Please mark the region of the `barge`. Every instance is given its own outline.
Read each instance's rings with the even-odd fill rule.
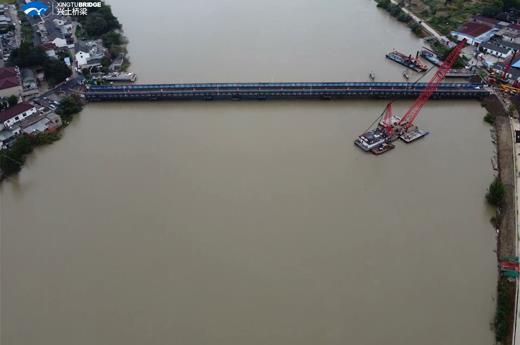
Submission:
[[[412,142],[422,138],[429,134],[429,132],[424,130],[422,130],[416,127],[414,127],[405,132],[404,132],[399,136],[401,140],[408,144]]]
[[[387,58],[404,66],[417,72],[424,72],[428,69],[426,65],[420,61],[419,56],[418,58],[419,53],[418,52],[415,58],[411,55],[406,56],[406,55],[394,50],[386,55],[386,59]]]
[[[100,76],[95,79],[100,79],[109,82],[135,82],[137,78],[136,74],[134,73],[128,72],[122,73],[124,72],[116,72]]]
[[[414,125],[407,129],[398,125],[400,118],[396,116],[392,116],[393,130],[392,132],[387,132],[382,121],[375,129],[369,130],[362,134],[354,141],[355,145],[362,149],[363,151],[372,153],[376,155],[380,155],[389,151],[395,148],[393,142],[399,139],[408,144],[420,139],[429,134],[429,131],[422,130]]]
[[[476,71],[473,69],[462,68],[460,69],[450,69],[446,75],[446,78],[470,78],[477,75]]]
[[[386,142],[377,147],[372,149],[371,152],[376,155],[380,155],[389,151],[395,148],[395,145]]]
[[[367,152],[372,152],[373,149],[377,149],[380,146],[389,142],[388,137],[383,128],[378,128],[368,131],[360,135],[354,142],[356,146]]]
[[[441,65],[443,61],[441,60],[439,56],[432,51],[428,49],[425,48],[421,50],[420,55],[425,59],[436,66],[440,66]]]

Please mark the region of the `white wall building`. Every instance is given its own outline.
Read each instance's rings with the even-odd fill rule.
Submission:
[[[486,42],[494,36],[499,30],[498,28],[493,28],[490,26],[485,24],[470,22],[465,24],[461,27],[455,31],[451,31],[451,35],[459,41],[466,39],[468,44],[478,46],[483,43]]]
[[[22,121],[28,117],[37,113],[37,109],[31,104],[23,102],[16,105],[6,110],[0,112],[0,125],[1,129],[5,128],[9,128],[18,122]]]

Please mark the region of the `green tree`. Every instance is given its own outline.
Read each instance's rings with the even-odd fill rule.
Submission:
[[[14,157],[11,156],[9,150],[0,150],[0,171],[7,176],[14,174],[20,171],[24,161],[20,161]]]
[[[498,15],[498,14],[502,12],[504,5],[504,3],[500,0],[498,0],[491,3],[491,2],[486,6],[483,8],[482,13],[485,16],[494,17]]]
[[[488,113],[484,116],[484,120],[486,123],[493,124],[494,124],[495,120],[495,117],[489,113]]]
[[[501,181],[500,179],[496,178],[495,179],[491,184],[486,195],[486,199],[491,205],[499,207],[503,204],[505,193],[505,187]]]
[[[18,104],[18,97],[14,95],[10,95],[12,96],[9,96],[7,100],[9,107],[11,107],[17,104]]]
[[[95,13],[93,14],[88,16],[84,26],[86,32],[89,36],[94,37],[98,37],[108,32],[109,30],[108,25],[106,21],[103,17],[102,15]]]
[[[70,120],[73,114],[79,113],[82,109],[82,104],[80,99],[76,96],[67,96],[61,100],[59,105],[56,110],[56,113],[60,115],[63,120]]]
[[[14,49],[11,53],[7,64],[11,66],[27,67],[40,66],[44,64],[48,59],[48,57],[42,49],[36,48],[32,46],[26,42],[22,42],[19,48]]]
[[[118,46],[122,44],[123,42],[122,35],[118,32],[113,31],[103,34],[102,37],[103,44],[106,48],[110,49],[114,46]]]
[[[72,72],[64,62],[60,60],[49,59],[44,65],[44,72],[47,80],[50,85],[55,85],[60,83],[70,76]]]
[[[0,151],[0,168],[5,175],[11,175],[18,172],[21,168],[25,160],[25,156],[33,151],[33,147],[29,138],[25,134],[17,139],[9,149]]]
[[[101,66],[102,64],[103,68],[107,68],[109,67],[111,62],[109,58],[105,57],[104,56],[101,60]]]

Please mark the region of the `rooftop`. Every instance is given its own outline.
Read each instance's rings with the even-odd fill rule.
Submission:
[[[25,102],[22,102],[8,109],[1,112],[0,113],[0,122],[3,122],[8,120],[34,107],[33,105]]]
[[[468,22],[463,25],[458,29],[455,31],[469,36],[476,37],[477,37],[491,30],[493,28],[492,27],[486,24],[479,23],[473,22]]]
[[[54,50],[57,48],[54,43],[50,42],[48,42],[41,44],[39,47],[45,51]]]
[[[493,42],[486,42],[482,44],[481,43],[481,47],[485,49],[494,50],[492,51],[498,52],[505,55],[509,53],[510,51],[510,49],[500,46]]]
[[[20,85],[18,70],[16,67],[3,67],[5,68],[0,68],[0,90],[2,90],[18,86]]]
[[[506,27],[498,32],[497,35],[501,36],[505,36],[509,37],[514,38],[520,37],[520,26],[519,29],[513,29],[510,27]]]
[[[0,68],[0,79],[3,78],[11,77],[15,76],[14,77],[18,76],[18,69],[15,67],[3,67],[5,68]]]
[[[510,49],[511,50],[520,50],[520,44],[507,41],[503,40],[501,40],[496,42],[497,44]]]
[[[33,71],[29,68],[24,68],[22,69],[21,70],[22,79],[24,80],[29,79],[35,79],[35,75]]]

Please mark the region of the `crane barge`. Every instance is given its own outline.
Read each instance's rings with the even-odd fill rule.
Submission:
[[[376,128],[367,131],[359,136],[354,142],[358,147],[365,151],[373,153],[377,155],[387,152],[395,147],[392,143],[399,138],[406,143],[410,143],[423,137],[429,134],[429,132],[418,128],[414,123],[423,106],[425,105],[458,58],[461,51],[467,43],[465,39],[456,46],[442,63],[434,75],[425,87],[419,96],[405,114],[401,117],[392,113],[392,102],[388,103],[384,111],[378,119],[382,117]]]

